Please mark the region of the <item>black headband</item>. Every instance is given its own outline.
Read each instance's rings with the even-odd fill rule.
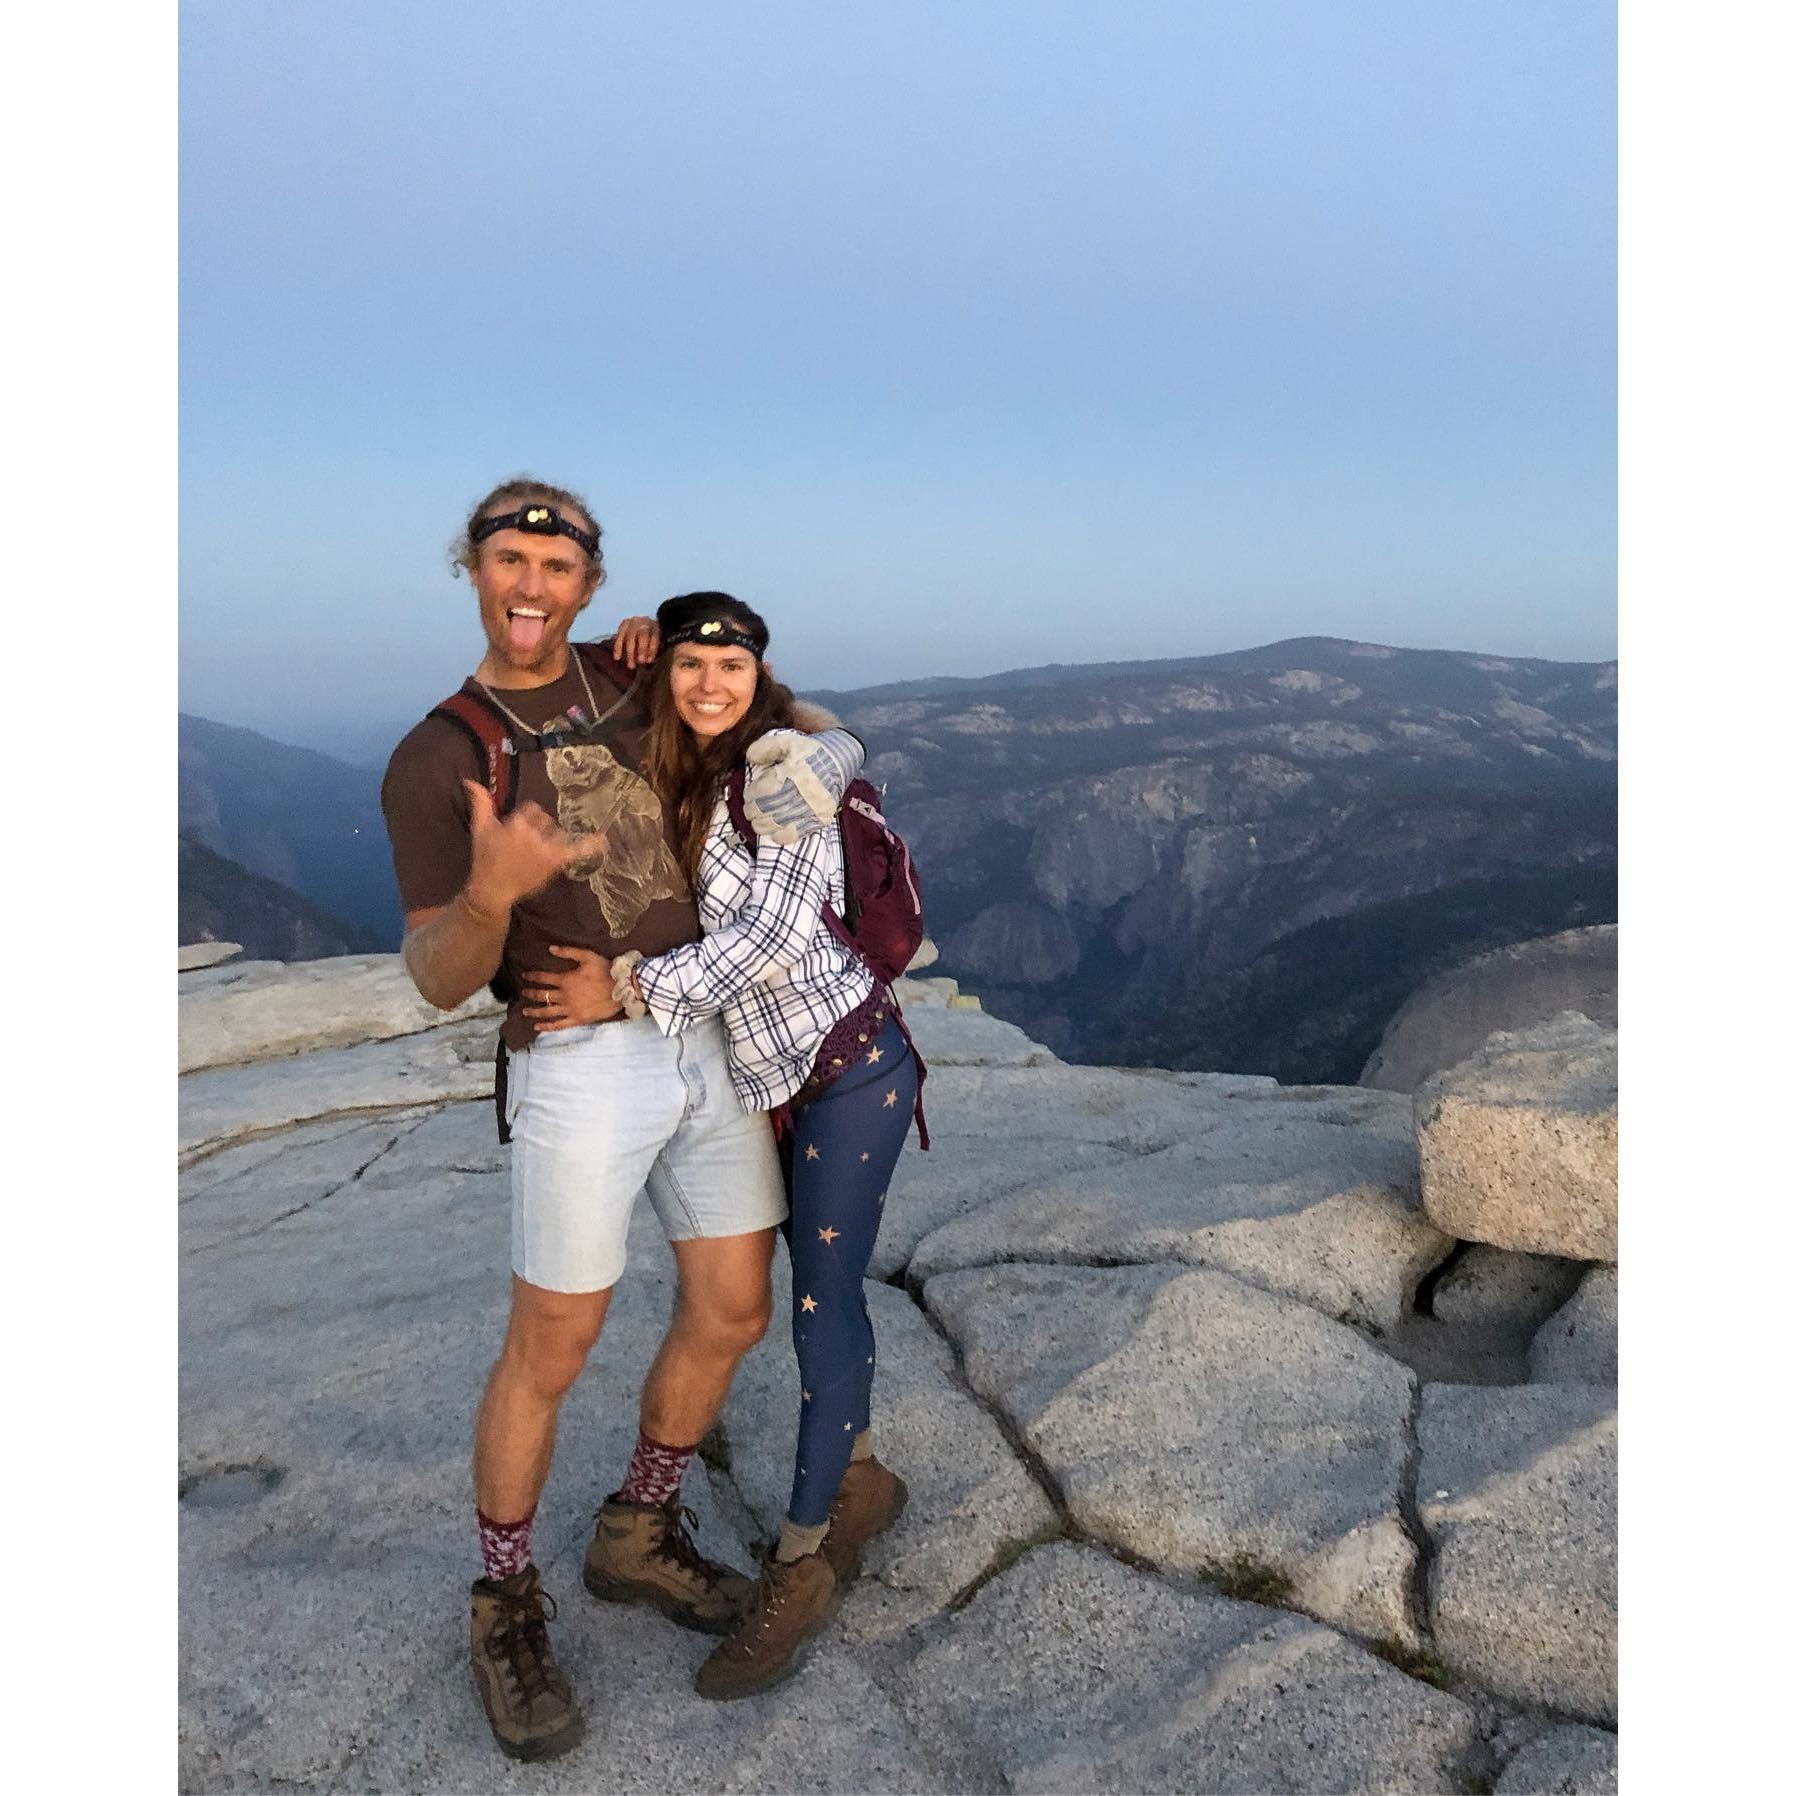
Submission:
[[[662,651],[677,644],[691,642],[706,646],[727,646],[747,648],[760,661],[764,646],[731,619],[713,617],[691,622],[668,633],[662,639]]]
[[[598,552],[598,534],[569,522],[554,506],[538,503],[523,507],[512,513],[483,517],[470,527],[470,543],[476,545],[501,529],[514,528],[534,534],[567,536],[583,548],[589,557],[596,559]]]

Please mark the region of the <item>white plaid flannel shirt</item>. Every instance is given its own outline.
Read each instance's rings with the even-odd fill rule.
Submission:
[[[769,1111],[790,1097],[805,1080],[827,1028],[871,996],[874,979],[863,962],[832,935],[821,914],[826,901],[840,914],[845,898],[839,830],[831,823],[788,846],[761,838],[754,856],[741,841],[720,798],[713,815],[701,859],[698,908],[705,935],[699,940],[637,964],[635,977],[651,1014],[664,1034],[673,1034],[705,1016],[721,1015],[726,1027],[731,1080],[745,1108]]]

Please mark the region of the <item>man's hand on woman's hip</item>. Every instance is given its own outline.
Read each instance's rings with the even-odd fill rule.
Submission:
[[[531,972],[522,976],[521,1014],[532,1022],[538,1032],[548,1032],[605,1021],[620,1014],[622,1007],[613,994],[612,961],[592,950],[552,945],[548,952],[572,963],[566,970]]]

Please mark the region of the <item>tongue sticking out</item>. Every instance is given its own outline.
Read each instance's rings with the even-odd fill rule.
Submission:
[[[525,653],[532,651],[540,644],[546,622],[545,618],[513,614],[508,614],[509,645],[515,651]]]

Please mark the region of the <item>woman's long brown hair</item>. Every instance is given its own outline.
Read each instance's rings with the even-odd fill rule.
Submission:
[[[756,691],[743,718],[728,731],[711,738],[698,738],[679,716],[671,695],[671,665],[675,651],[663,652],[648,670],[645,695],[651,712],[645,759],[649,778],[671,820],[679,861],[694,892],[698,889],[700,861],[712,814],[728,773],[743,759],[748,744],[770,729],[794,727],[795,695],[764,665],[759,668]]]

